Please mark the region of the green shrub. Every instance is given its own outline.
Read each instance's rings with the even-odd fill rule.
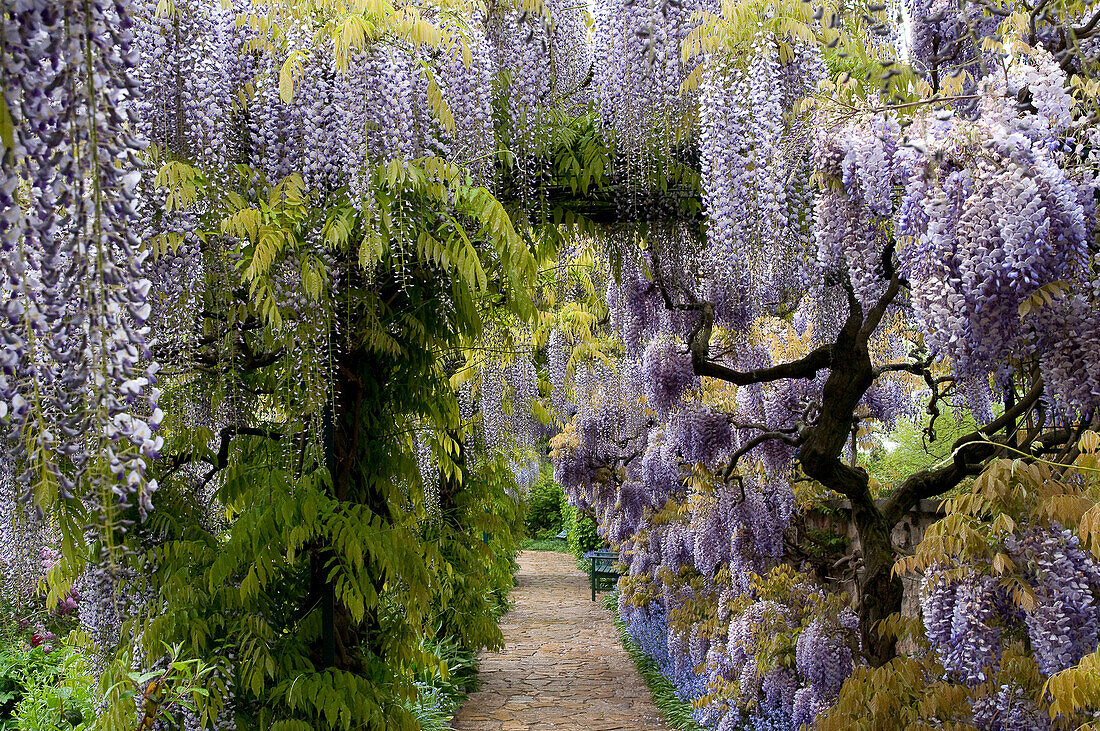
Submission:
[[[422,664],[412,663],[408,669],[413,675],[417,693],[416,698],[405,703],[406,707],[416,719],[422,731],[445,731],[449,728],[454,713],[465,699],[467,692],[476,681],[477,650],[464,648],[449,638],[439,639],[423,638],[420,649],[429,661]]]
[[[547,551],[563,553],[570,553],[567,541],[554,538],[538,538],[536,539],[528,538],[521,544],[520,549],[523,551]]]
[[[67,644],[59,644],[47,652],[45,644],[35,647],[17,640],[0,648],[0,728],[4,731],[47,731],[92,728],[95,720],[94,682],[90,666],[78,649]]]
[[[606,547],[603,539],[598,535],[595,521],[589,516],[582,513],[573,506],[568,504],[563,498],[562,504],[563,524],[568,533],[568,543],[569,549],[579,561],[585,552]]]
[[[886,443],[877,446],[862,458],[863,465],[872,478],[885,485],[899,483],[909,475],[937,464],[951,457],[953,445],[959,437],[974,432],[979,426],[969,411],[956,418],[952,409],[946,409],[936,421],[937,440],[929,441],[925,433],[925,419],[901,420],[888,435],[889,449]]]
[[[552,537],[562,530],[562,504],[565,498],[562,489],[553,479],[552,468],[547,464],[542,464],[540,475],[529,496],[526,520],[527,533],[531,537],[539,538]]]
[[[422,528],[422,541],[437,548],[440,557],[450,568],[442,571],[429,602],[433,610],[429,622],[439,639],[448,638],[464,650],[498,649],[504,641],[496,620],[508,608],[508,595],[514,584],[515,559],[524,521],[524,505],[518,494],[513,473],[504,458],[497,458],[479,463],[465,475],[465,479],[457,489],[445,490],[441,498],[441,519],[426,523]]]

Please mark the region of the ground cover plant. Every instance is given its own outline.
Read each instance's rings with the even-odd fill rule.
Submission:
[[[1096,465],[1100,371],[1097,66],[1100,13],[1089,2],[658,0],[15,0],[0,7],[0,434],[0,538],[4,601],[42,625],[62,606],[77,619],[49,652],[7,641],[25,712],[61,718],[77,696],[85,728],[408,729],[442,723],[460,692],[450,679],[478,649],[497,647],[520,538],[561,525],[573,554],[609,545],[621,555],[620,620],[705,726],[727,730],[853,727],[1072,728],[1097,719],[1100,586]],[[808,546],[788,545],[807,509],[826,503],[850,516],[858,539],[846,566],[855,594],[843,595]],[[897,553],[890,535],[920,500],[947,498],[946,514],[910,557]],[[902,616],[903,576],[919,578],[921,616]],[[560,496],[541,474],[546,439]]]
[[[663,670],[659,663],[660,653],[649,654],[637,644],[621,618],[615,616],[615,625],[624,648],[635,664],[650,690],[655,704],[660,711],[663,720],[673,728],[683,731],[698,731],[701,727],[696,724],[693,715],[691,704],[682,699],[670,679],[667,669]],[[605,596],[604,605],[609,610],[618,613],[618,596],[614,592]],[[667,654],[663,657],[667,663]]]

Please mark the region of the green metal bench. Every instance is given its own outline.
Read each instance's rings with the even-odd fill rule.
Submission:
[[[622,573],[616,568],[620,555],[616,552],[600,550],[586,552],[583,557],[589,561],[589,568],[592,596],[592,601],[596,600],[596,595],[602,584],[606,582],[606,589],[612,588]]]

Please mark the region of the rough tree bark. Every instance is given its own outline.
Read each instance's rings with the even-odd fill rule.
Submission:
[[[868,345],[891,303],[896,299],[904,284],[894,270],[890,246],[883,256],[883,270],[888,285],[880,298],[866,311],[846,282],[849,312],[845,323],[833,343],[815,349],[799,360],[750,371],[738,371],[710,358],[710,343],[714,321],[714,305],[689,298],[687,303],[675,302],[660,276],[660,266],[653,251],[655,280],[668,308],[698,312],[699,319],[687,342],[696,375],[717,378],[738,385],[774,382],[785,379],[813,379],[821,370],[828,369],[816,421],[802,425],[796,440],[781,432],[767,433],[749,443],[753,446],[762,439],[781,439],[798,447],[798,462],[806,475],[848,499],[862,552],[863,568],[857,575],[858,607],[865,658],[874,666],[882,666],[896,655],[896,639],[879,634],[879,623],[902,609],[903,585],[893,572],[896,556],[891,539],[893,528],[920,500],[941,495],[978,471],[1000,452],[995,435],[1039,403],[1044,388],[1041,379],[1035,377],[1032,389],[1001,417],[953,444],[954,461],[945,467],[913,474],[892,490],[882,506],[876,505],[865,470],[847,464],[841,459],[853,428],[858,404],[877,378],[886,372],[902,370],[918,375],[934,385],[928,361],[874,366]],[[745,448],[731,458],[728,472],[732,473]],[[935,413],[935,400],[929,410]]]

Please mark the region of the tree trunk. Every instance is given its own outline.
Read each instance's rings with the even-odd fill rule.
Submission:
[[[808,431],[800,451],[800,462],[806,475],[848,498],[852,507],[852,519],[859,536],[863,557],[863,570],[858,579],[860,623],[864,657],[874,666],[881,666],[896,655],[895,638],[881,636],[876,625],[891,614],[900,611],[903,591],[900,579],[892,576],[894,554],[891,538],[892,526],[876,505],[870,491],[868,474],[861,468],[845,464],[841,457],[855,423],[855,408],[874,380],[872,365],[865,341],[858,329],[863,320],[855,309],[834,345],[832,369],[823,387],[821,413],[817,423]]]
[[[852,518],[859,536],[863,560],[862,572],[858,575],[859,603],[859,614],[864,656],[873,667],[880,667],[896,656],[896,640],[892,637],[883,637],[878,630],[877,625],[895,612],[900,612],[903,598],[903,586],[901,580],[892,573],[895,559],[891,538],[892,528],[872,502],[869,506],[861,502],[853,501]]]
[[[385,372],[380,368],[371,368],[370,358],[361,353],[343,353],[335,362],[333,412],[323,419],[325,426],[326,463],[332,477],[333,499],[365,505],[385,523],[393,522],[387,496],[375,486],[368,473],[372,461],[363,455],[364,409],[369,385],[367,379]],[[311,569],[310,606],[316,606],[322,611],[322,633],[316,653],[324,666],[354,672],[362,670],[364,652],[381,654],[384,640],[377,606],[367,606],[362,622],[357,622],[345,606],[334,600],[333,587],[328,579],[325,559],[330,553],[330,547],[318,545],[312,551]],[[387,577],[384,567],[368,563],[366,567],[377,595],[381,596]]]

